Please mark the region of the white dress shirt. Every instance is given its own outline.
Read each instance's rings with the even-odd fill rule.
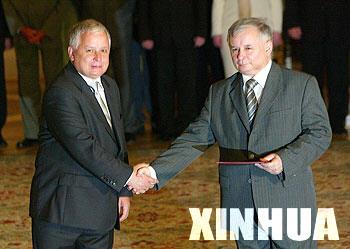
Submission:
[[[272,65],[272,61],[270,60],[266,66],[259,72],[255,75],[253,77],[242,74],[244,84],[243,87],[243,91],[246,92],[246,83],[249,79],[253,79],[252,78],[256,80],[258,84],[253,89],[258,102],[259,104],[261,98],[262,92],[265,86],[268,75],[270,71]]]
[[[90,88],[93,92],[97,101],[99,104],[111,128],[112,128],[111,117],[106,98],[103,86],[101,82],[101,78],[100,77],[93,79],[83,75],[79,73]],[[96,85],[98,81],[99,86],[97,87]],[[99,98],[100,96],[101,100]],[[102,104],[101,102],[102,100]]]

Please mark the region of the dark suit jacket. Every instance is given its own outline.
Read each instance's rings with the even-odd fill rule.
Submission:
[[[139,37],[141,41],[148,39],[154,40],[156,48],[173,48],[174,44],[176,48],[193,48],[194,44],[192,39],[196,36],[206,37],[207,31],[207,1],[197,0],[140,0],[138,3],[138,27]]]
[[[4,13],[1,1],[0,2],[0,132],[2,131],[1,130],[5,124],[7,113],[7,108],[6,91],[4,69],[4,60],[3,55],[5,38],[11,38],[8,28],[4,14]]]
[[[330,0],[286,0],[285,3],[284,15],[283,19],[285,30],[293,27],[300,26],[303,32],[302,39],[311,42],[324,39],[333,39],[342,42],[348,41],[350,34],[350,1],[346,0],[328,1]],[[312,44],[309,48],[312,49]],[[335,46],[333,44],[329,46]]]
[[[71,63],[68,64],[55,82],[48,88],[43,100],[43,117],[39,136],[40,146],[36,160],[36,170],[32,182],[30,206],[30,213],[31,217],[40,219],[59,224],[76,227],[99,230],[110,230],[114,226],[118,229],[119,223],[117,201],[119,196],[128,196],[132,194],[123,187],[132,172],[132,168],[127,163],[127,154],[120,108],[120,97],[116,82],[107,76],[102,76],[102,83],[104,87],[112,121],[113,129],[111,129],[96,99],[87,84],[77,72]]]
[[[4,46],[4,42],[5,38],[9,38],[11,37],[7,24],[5,17],[4,12],[1,1],[0,3],[0,43],[1,53],[2,51]]]
[[[222,208],[253,208],[252,199],[256,208],[271,208],[304,207],[315,208],[316,204],[312,172],[310,166],[329,146],[331,139],[331,132],[327,112],[316,81],[314,77],[306,74],[285,69],[273,63],[262,94],[252,130],[250,130],[243,91],[243,81],[240,73],[236,73],[232,77],[212,85],[205,105],[196,121],[189,125],[183,134],[175,140],[170,148],[150,164],[155,168],[159,182],[158,187],[162,187],[173,177],[204,152],[207,147],[215,143],[220,146],[220,161],[229,161],[256,160],[260,157],[272,152],[277,152],[283,161],[284,173],[282,177],[271,174],[253,165],[231,166],[220,165],[219,170]]]
[[[104,24],[111,34],[112,48],[119,48],[124,45],[121,40],[123,35],[125,35],[120,32],[123,31],[123,25],[120,25],[117,20],[116,13],[126,1],[124,0],[112,0],[114,1],[106,0],[90,0],[88,1],[84,0],[79,2],[79,8],[78,12],[80,13],[80,18],[81,20],[85,19],[92,18]]]

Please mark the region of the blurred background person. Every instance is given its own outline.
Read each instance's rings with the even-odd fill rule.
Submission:
[[[214,45],[219,48],[220,48],[224,66],[225,76],[228,77],[237,71],[233,66],[229,48],[226,44],[227,37],[226,36],[227,31],[232,23],[240,18],[247,17],[257,17],[266,18],[268,24],[272,27],[273,33],[273,40],[274,48],[282,44],[282,38],[281,34],[282,30],[282,22],[283,6],[281,0],[213,0],[212,13],[212,34]]]
[[[166,140],[170,139],[181,133],[196,116],[197,111],[196,102],[196,88],[198,55],[196,49],[204,45],[207,31],[207,2],[200,0],[180,0],[176,1],[168,0],[138,0],[138,15],[138,32],[142,47],[148,50],[153,50],[151,69],[154,74],[151,78],[155,81],[155,95],[157,99],[157,129],[161,139]]]
[[[7,143],[3,137],[1,131],[4,126],[6,121],[7,111],[6,85],[5,81],[4,68],[4,60],[3,53],[5,49],[9,49],[12,45],[11,37],[6,21],[3,10],[2,3],[0,0],[0,148],[6,147]]]
[[[91,0],[87,1],[81,0],[76,0],[79,12],[80,20],[92,18],[104,24],[111,33],[112,45],[110,55],[111,62],[107,74],[116,79],[121,95],[122,112],[124,123],[124,129],[127,142],[133,141],[139,129],[143,127],[137,123],[135,112],[135,107],[133,101],[133,96],[131,80],[131,74],[130,69],[131,63],[130,59],[131,53],[133,22],[133,15],[135,8],[136,0],[116,0],[112,1],[108,0]]]
[[[316,77],[322,92],[327,81],[328,96],[323,91],[323,97],[328,100],[328,111],[332,130],[334,134],[346,135],[345,124],[345,118],[348,112],[348,106],[349,98],[348,94],[349,82],[349,54],[350,32],[350,1],[346,0],[329,1],[325,0],[285,0],[284,22],[288,35],[293,39],[300,40],[301,48],[301,61],[303,71],[316,76]]]
[[[134,22],[133,37],[131,45],[131,49],[130,70],[131,81],[133,96],[133,101],[135,108],[135,117],[139,128],[137,133],[142,135],[145,131],[145,110],[152,119],[153,112],[152,107],[152,102],[150,92],[150,77],[149,68],[147,60],[147,56],[144,49],[139,42],[137,30],[138,17],[136,8],[134,15]]]
[[[23,148],[30,147],[38,143],[38,138],[41,97],[41,92],[39,82],[39,51],[41,55],[43,70],[46,85],[52,82],[64,66],[63,54],[62,26],[66,16],[70,11],[74,11],[70,1],[58,0],[30,0],[26,1],[18,0],[3,0],[3,6],[10,32],[13,37],[17,63],[19,91],[20,107],[22,117],[24,133],[24,139],[17,143],[17,148]]]
[[[207,2],[208,7],[207,10],[207,32],[206,41],[203,46],[198,48],[198,72],[196,88],[197,98],[197,109],[198,113],[200,112],[208,95],[210,85],[215,82],[224,79],[224,72],[222,60],[219,48],[214,46],[211,34],[212,27],[211,26],[211,9],[213,1],[211,0],[203,0]]]

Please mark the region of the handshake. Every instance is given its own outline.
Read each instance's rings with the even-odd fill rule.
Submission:
[[[151,173],[152,169],[148,166],[150,165],[145,163],[141,163],[134,166],[132,174],[128,181],[126,185],[127,185],[128,189],[132,191],[135,194],[140,194],[144,193],[150,189],[154,187],[154,185],[159,182],[158,181],[154,175],[152,178]]]

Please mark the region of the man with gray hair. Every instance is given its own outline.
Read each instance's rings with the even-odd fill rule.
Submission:
[[[35,164],[36,168],[31,187],[30,212],[32,220],[33,249],[85,248],[94,249],[111,249],[113,244],[113,228],[119,229],[119,223],[127,218],[129,210],[131,192],[125,187],[127,182],[144,186],[153,187],[155,181],[146,176],[136,177],[136,169],[146,164],[140,164],[134,167],[134,171],[128,164],[128,160],[122,120],[119,91],[115,81],[104,74],[108,67],[111,42],[109,32],[102,24],[94,20],[90,19],[78,23],[71,29],[68,50],[70,61],[56,80],[49,87],[44,95],[42,119],[39,135],[40,145]]]
[[[199,117],[175,140],[169,149],[153,161],[149,167],[139,169],[138,173],[151,175],[159,180],[156,188],[161,188],[172,178],[198,157],[210,146],[217,142],[220,152],[219,169],[222,208],[227,209],[227,225],[234,225],[239,222],[235,216],[230,217],[230,209],[239,209],[243,217],[247,217],[247,210],[254,211],[253,238],[248,238],[240,232],[236,234],[238,248],[246,249],[285,248],[301,248],[305,249],[316,248],[316,244],[310,236],[304,241],[296,241],[287,236],[287,208],[307,208],[312,213],[309,222],[312,234],[315,222],[316,210],[316,198],[311,165],[329,146],[331,139],[331,131],[326,109],[315,78],[310,75],[285,69],[271,61],[272,47],[271,28],[260,18],[245,18],[233,23],[228,32],[228,41],[233,62],[238,72],[232,76],[211,86],[208,97]],[[277,208],[282,210],[283,227],[280,238],[275,238],[265,230],[266,235],[263,239],[259,238],[263,226],[258,212],[260,208]],[[148,189],[138,188],[130,183],[128,188],[140,194]]]

